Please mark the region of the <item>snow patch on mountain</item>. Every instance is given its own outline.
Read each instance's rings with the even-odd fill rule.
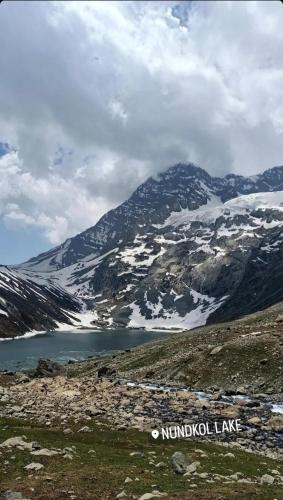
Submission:
[[[175,227],[188,225],[193,221],[198,221],[207,223],[211,223],[221,217],[228,219],[244,213],[264,209],[271,209],[283,212],[283,191],[277,191],[279,192],[258,193],[240,196],[222,203],[219,197],[214,197],[205,205],[193,210],[186,208],[176,212],[172,212],[170,215],[159,228],[166,227],[171,225]],[[272,227],[278,223],[272,222],[267,226],[265,222],[265,227]]]
[[[69,311],[65,311],[66,316],[70,319],[70,323],[62,322],[57,322],[57,327],[54,329],[57,331],[73,331],[77,329],[81,330],[84,329],[95,329],[95,322],[98,318],[97,312],[95,310],[91,311],[85,311],[78,313],[71,312]]]
[[[250,210],[267,209],[267,208],[272,209],[283,211],[283,191],[272,191],[274,192],[259,193],[255,193],[241,196],[232,199],[228,201],[224,204],[227,208],[230,208],[236,211],[246,210]]]
[[[157,253],[155,253],[153,248],[147,247],[146,243],[139,241],[143,238],[138,235],[132,244],[137,246],[127,247],[121,251],[117,254],[116,258],[119,259],[126,264],[130,265],[132,267],[136,267],[145,266],[150,267],[156,259],[164,253],[165,253],[165,249],[161,247],[160,251]]]
[[[196,306],[194,309],[182,316],[175,311],[164,310],[161,297],[160,296],[157,304],[146,302],[147,307],[151,310],[152,315],[151,319],[147,319],[142,315],[140,306],[135,302],[128,305],[132,310],[128,327],[137,328],[144,328],[148,330],[156,328],[169,329],[191,329],[205,324],[210,314],[216,310],[226,300],[228,296],[224,296],[220,299],[202,294],[191,289],[190,291],[193,301]]]

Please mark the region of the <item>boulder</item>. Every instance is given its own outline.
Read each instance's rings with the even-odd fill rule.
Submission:
[[[266,429],[275,431],[282,432],[283,430],[283,415],[274,415],[276,416],[272,416],[265,424]]]
[[[259,417],[256,416],[249,418],[247,421],[248,424],[253,425],[260,425],[261,423],[261,419]]]
[[[33,442],[27,442],[20,436],[17,436],[9,438],[0,444],[0,447],[5,447],[9,448],[18,447],[31,451],[34,449]]]
[[[36,377],[55,377],[63,374],[65,370],[65,369],[62,365],[57,362],[53,361],[49,359],[39,359],[38,364],[35,370],[34,375]]]
[[[261,478],[260,481],[263,485],[263,483],[269,484],[273,484],[274,480],[274,477],[268,474],[264,474]]]
[[[116,370],[112,368],[110,368],[106,366],[103,366],[99,368],[97,374],[98,378],[99,378],[103,376],[111,376],[115,374],[116,372]]]
[[[190,465],[190,461],[184,453],[179,451],[176,451],[172,456],[171,460],[173,469],[177,474],[183,474],[187,471],[187,467]]]

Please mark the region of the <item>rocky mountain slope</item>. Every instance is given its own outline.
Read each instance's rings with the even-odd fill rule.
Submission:
[[[59,323],[71,324],[76,323],[82,308],[82,302],[62,288],[54,283],[49,278],[45,279],[40,276],[33,274],[32,279],[23,273],[2,266],[0,269],[0,337],[7,338],[23,335],[28,331],[31,336],[33,330],[44,330],[53,329],[57,327]]]
[[[283,299],[282,279],[283,167],[275,167],[260,175],[247,178],[230,174],[223,179],[212,177],[205,171],[192,165],[178,165],[141,185],[126,202],[104,215],[96,225],[53,249],[9,270],[15,281],[21,280],[22,286],[32,290],[41,286],[46,296],[45,309],[51,293],[53,313],[44,311],[50,319],[45,321],[32,304],[30,297],[25,297],[18,309],[20,316],[26,312],[25,298],[33,308],[28,328],[44,329],[49,321],[57,323],[71,323],[73,313],[87,308],[86,319],[97,327],[120,326],[154,328],[192,328],[209,322],[227,320],[264,308]],[[10,325],[11,334],[18,329],[11,308],[0,321]],[[84,314],[79,316],[84,325]]]

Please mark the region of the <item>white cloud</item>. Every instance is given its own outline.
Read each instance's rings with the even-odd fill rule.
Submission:
[[[120,119],[123,124],[126,124],[128,117],[128,115],[123,106],[118,100],[111,100],[109,104],[109,108],[112,116],[114,119],[116,118]]]
[[[64,179],[51,171],[44,179],[24,170],[17,153],[11,153],[0,158],[0,176],[1,180],[0,201],[0,214],[8,226],[18,226],[25,225],[37,227],[42,230],[48,241],[55,245],[70,236],[86,227],[92,226],[94,222],[106,212],[109,203],[101,197],[93,197],[81,186],[76,184],[73,179]]]
[[[0,207],[7,223],[36,224],[53,244],[94,223],[103,211],[124,200],[147,176],[179,161],[194,161],[216,175],[233,171],[248,174],[282,163],[283,151],[283,79],[282,26],[283,12],[281,2],[107,2],[3,2],[0,12],[1,73],[0,88],[0,125],[3,135],[0,139],[17,147],[19,155],[4,159],[6,172],[0,181]]]

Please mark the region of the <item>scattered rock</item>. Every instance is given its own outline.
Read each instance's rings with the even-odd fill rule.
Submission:
[[[243,386],[239,386],[238,388],[237,386],[236,393],[238,395],[245,395],[247,392],[246,388]]]
[[[82,427],[78,432],[91,432],[91,431],[90,427],[86,426]]]
[[[40,456],[52,456],[57,455],[60,453],[57,451],[44,448],[42,449],[41,449],[31,452],[31,455]]]
[[[239,472],[235,472],[237,473],[232,474],[229,476],[231,480],[239,481],[237,480],[239,480],[239,476],[242,474]]]
[[[260,482],[263,484],[264,483],[269,484],[273,484],[274,480],[274,477],[268,474],[263,474],[265,475],[261,476]]]
[[[185,475],[189,475],[195,472],[196,472],[197,468],[200,464],[201,463],[197,461],[187,466]]]
[[[26,383],[30,381],[30,378],[26,375],[24,374],[20,374],[22,375],[18,375],[20,376],[18,377],[16,382],[17,384]]]
[[[197,476],[203,479],[205,479],[210,475],[206,472],[202,472],[204,473],[200,473],[196,474],[199,475]]]
[[[48,475],[45,476],[41,478],[45,481],[51,482],[52,480],[53,482],[53,477]]]
[[[100,415],[102,412],[98,409],[94,407],[92,407],[87,409],[86,409],[85,413],[87,414],[85,415],[91,416],[91,417]]]
[[[65,428],[63,432],[65,435],[69,435],[73,434],[73,433],[72,429],[68,428],[66,430]]]
[[[209,354],[211,355],[215,355],[219,353],[223,348],[223,346],[218,346],[214,348],[213,348]]]
[[[33,462],[24,467],[24,469],[34,471],[38,471],[44,468],[44,465],[43,465],[39,463],[35,463]]]
[[[153,490],[152,493],[146,493],[139,497],[139,500],[150,500],[154,498],[159,498],[168,496],[167,495],[167,493],[156,491],[158,490]]]
[[[127,495],[125,491],[123,489],[123,491],[119,493],[116,497],[118,499],[127,497]]]
[[[1,498],[4,500],[29,500],[28,498],[24,497],[23,496],[21,492],[16,492],[9,490],[4,493],[3,494]]]

